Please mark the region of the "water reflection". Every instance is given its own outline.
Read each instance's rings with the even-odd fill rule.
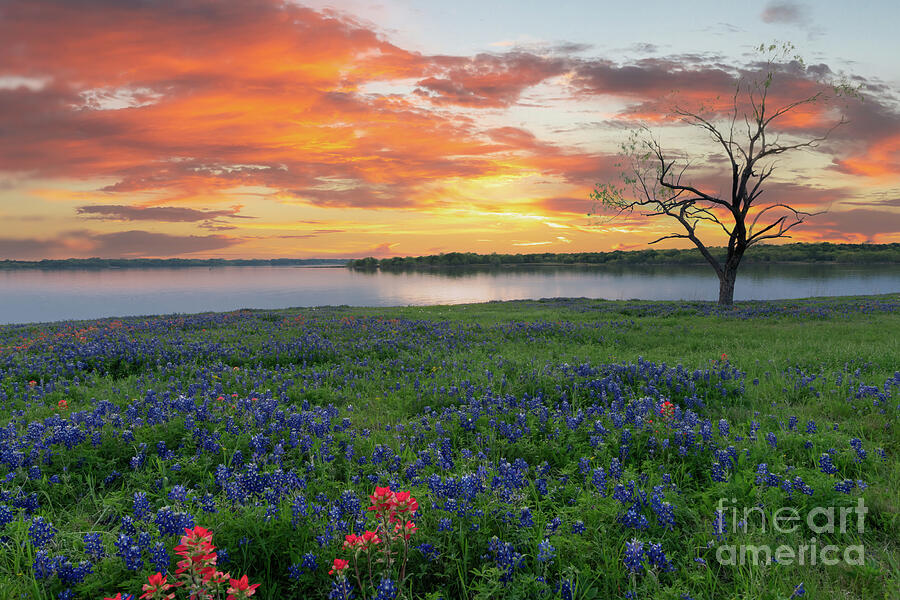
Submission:
[[[381,306],[480,302],[495,300],[558,297],[586,297],[612,299],[713,300],[717,297],[717,281],[709,266],[617,266],[583,266],[461,267],[430,271],[373,272],[323,267],[207,267],[172,269],[123,269],[68,271],[0,271],[0,323],[15,323],[137,315],[325,305]],[[735,294],[736,300],[889,293],[900,290],[900,265],[790,265],[748,265],[740,271]]]

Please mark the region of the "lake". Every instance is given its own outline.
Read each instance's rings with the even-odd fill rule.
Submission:
[[[682,266],[460,268],[442,271],[376,272],[356,271],[341,267],[264,266],[86,270],[0,270],[0,323],[20,323],[137,315],[225,311],[243,308],[277,308],[331,305],[390,306],[470,303],[498,300],[574,297],[656,300],[716,300],[719,283],[709,266]],[[738,300],[893,293],[900,291],[900,265],[748,265],[739,272],[734,299]]]

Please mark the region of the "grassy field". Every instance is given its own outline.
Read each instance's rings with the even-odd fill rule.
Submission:
[[[4,598],[99,598],[140,590],[150,574],[176,568],[175,546],[184,527],[203,526],[214,532],[220,570],[248,575],[260,598],[341,597],[329,572],[335,558],[350,558],[344,536],[375,528],[369,498],[376,486],[408,491],[419,501],[409,542],[395,538],[391,564],[374,562],[370,589],[363,554],[360,579],[348,578],[355,598],[645,598],[684,599],[900,598],[900,371],[900,295],[738,304],[728,309],[707,303],[615,302],[574,299],[386,309],[327,308],[130,318],[0,327],[0,595]],[[797,523],[772,522],[780,508]]]

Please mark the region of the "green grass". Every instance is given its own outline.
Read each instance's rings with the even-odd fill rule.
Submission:
[[[897,598],[900,587],[900,486],[898,385],[886,385],[900,368],[900,318],[895,308],[900,296],[888,296],[738,304],[734,311],[719,311],[707,304],[547,300],[452,306],[359,309],[343,307],[240,312],[222,316],[162,318],[123,334],[103,320],[70,348],[96,343],[100,349],[75,370],[80,382],[53,369],[60,357],[59,324],[0,328],[0,356],[7,360],[0,386],[5,398],[0,423],[21,435],[29,423],[50,418],[58,401],[66,398],[71,411],[89,411],[106,399],[121,410],[146,404],[147,390],[209,400],[236,393],[243,406],[213,405],[211,421],[192,422],[175,410],[164,424],[133,426],[134,442],[121,442],[121,427],[106,427],[97,449],[87,440],[69,450],[59,445],[36,481],[23,469],[0,468],[4,492],[37,492],[42,514],[59,529],[50,550],[81,560],[84,532],[102,531],[109,554],[122,516],[130,513],[133,491],[146,490],[155,509],[173,503],[166,497],[176,483],[216,497],[220,511],[211,515],[191,508],[197,522],[216,531],[216,545],[228,548],[232,570],[263,583],[258,597],[326,597],[330,559],[341,555],[340,536],[320,547],[327,511],[292,526],[291,497],[281,498],[276,518],[266,519],[265,501],[231,507],[212,478],[218,464],[230,465],[236,449],[250,457],[250,436],[264,431],[272,446],[289,432],[260,425],[252,398],[275,398],[279,410],[302,412],[301,405],[336,408],[334,424],[349,418],[352,428],[333,435],[335,460],[321,461],[315,451],[327,442],[315,437],[312,452],[288,448],[283,465],[308,476],[307,500],[324,493],[330,503],[346,488],[363,498],[371,491],[370,474],[382,484],[396,476],[421,500],[416,543],[430,542],[442,553],[435,563],[414,555],[405,594],[418,598],[556,597],[553,585],[568,578],[577,598],[697,598],[786,599],[801,581],[811,598]],[[616,369],[641,362],[711,371],[709,383],[697,380],[698,418],[711,421],[715,446],[735,445],[739,457],[726,482],[710,480],[710,452],[678,454],[674,435],[657,415],[656,424],[626,425],[633,435],[620,481],[636,480],[647,491],[668,475],[676,488],[664,493],[675,509],[676,530],[652,524],[642,532],[622,525],[620,504],[580,481],[579,459],[608,468],[623,443],[611,414],[647,395],[646,382]],[[720,565],[714,560],[717,541],[711,532],[712,512],[719,498],[734,498],[737,506],[793,507],[802,512],[818,506],[851,507],[861,495],[869,508],[864,533],[819,535],[819,543],[865,547],[865,565]],[[453,517],[454,532],[439,531],[438,520],[450,514],[432,508],[427,484],[404,479],[403,472],[431,444],[444,437],[450,439],[455,459],[453,468],[424,467],[420,474],[463,475],[483,466],[494,477],[499,461],[527,460],[529,484],[508,494],[486,493],[474,503],[482,516]],[[20,514],[6,526],[0,560],[0,587],[8,597],[52,598],[65,587],[56,580],[38,581],[30,568],[36,550],[27,533],[31,518]],[[97,563],[93,574],[73,588],[76,597],[99,598],[120,589],[136,591],[151,567],[129,573],[117,557]],[[661,543],[677,570],[630,575],[623,563],[624,544],[633,537]],[[492,536],[513,543],[525,562],[510,583],[503,583],[493,560],[484,560]],[[729,535],[728,543],[797,547],[811,536],[750,529]],[[518,404],[476,416],[475,430],[462,429],[452,411],[488,396],[515,398]],[[812,497],[756,483],[759,462],[780,476],[799,474],[816,491]],[[832,447],[840,478],[863,479],[869,487],[846,496],[832,489],[835,479],[819,471],[817,459]],[[390,447],[400,460],[400,470],[346,460],[339,450],[349,442],[358,455],[371,455],[377,444]],[[592,380],[617,373],[627,401],[621,407],[590,396]],[[296,581],[288,580],[285,569],[307,552],[315,553],[320,568]],[[198,453],[197,430],[219,433],[219,451]],[[536,526],[524,529],[501,518],[528,505]],[[570,431],[563,417],[601,405],[584,426]],[[550,566],[536,560],[537,546],[546,536],[558,552]],[[490,420],[530,429],[516,441],[507,440]],[[871,395],[856,399],[860,384],[875,386],[891,395],[876,405]],[[145,465],[133,471],[128,464],[141,442],[149,445]],[[611,432],[600,445],[592,443],[590,427],[595,420]],[[596,376],[571,376],[565,367],[588,364],[600,370]],[[869,456],[857,463],[847,439],[859,437]],[[551,492],[544,496],[535,481],[544,462]],[[686,407],[686,391],[672,388],[659,393]],[[176,457],[159,459],[153,449],[161,439]],[[732,427],[729,439],[719,437],[716,426],[724,418]],[[547,537],[543,528],[557,516],[564,526]],[[666,436],[674,441],[669,450],[650,447]],[[584,535],[568,532],[577,519],[587,526]],[[542,426],[540,404],[548,408],[550,427]],[[114,483],[103,483],[113,469],[123,473]],[[777,435],[777,450],[766,443],[769,431]],[[735,380],[724,370],[727,364],[743,374]],[[818,424],[816,434],[805,433],[807,420]],[[275,467],[262,458],[259,470],[269,473]],[[759,423],[755,441],[749,437],[751,422]],[[789,416],[798,419],[797,430],[787,428]],[[22,383],[37,380],[39,394]],[[171,546],[175,538],[153,535]],[[239,429],[228,431],[229,416]]]

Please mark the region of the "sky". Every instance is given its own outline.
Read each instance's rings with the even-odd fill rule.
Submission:
[[[792,241],[900,242],[900,42],[894,30],[900,14],[896,2],[694,2],[677,6],[669,2],[622,3],[561,1],[263,0],[0,0],[0,259],[92,257],[220,257],[225,258],[406,256],[450,252],[577,252],[637,249],[675,229],[668,221],[598,208],[589,196],[596,183],[621,183],[621,146],[632,130],[646,125],[670,155],[691,159],[684,179],[708,193],[729,193],[730,169],[711,138],[677,119],[672,109],[703,110],[719,125],[740,80],[746,91],[767,56],[753,50],[762,43],[791,42],[804,61],[778,69],[766,101],[772,109],[823,91],[828,99],[800,107],[771,123],[769,137],[793,144],[820,136],[842,117],[848,121],[815,147],[781,155],[760,199],[817,214],[792,231]],[[829,94],[834,80],[857,87],[860,98]],[[700,229],[710,245],[722,244],[721,231]],[[669,239],[659,247],[687,247]]]

